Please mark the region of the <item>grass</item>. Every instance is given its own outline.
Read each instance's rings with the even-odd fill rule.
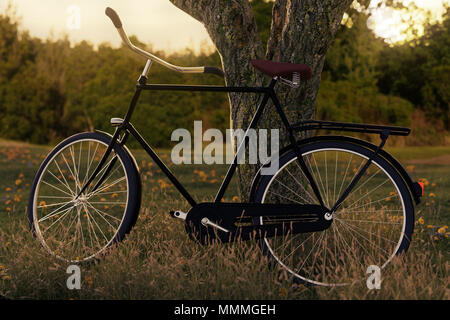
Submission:
[[[294,286],[287,276],[276,268],[269,268],[257,244],[252,242],[203,247],[189,240],[182,223],[169,218],[168,211],[173,209],[188,210],[189,206],[167,182],[159,171],[149,164],[145,154],[141,150],[134,151],[140,167],[143,184],[143,196],[141,210],[136,226],[126,240],[98,263],[82,266],[82,290],[68,290],[66,286],[66,269],[68,265],[56,260],[47,254],[29,232],[26,210],[30,187],[39,164],[51,148],[5,141],[0,142],[0,294],[15,299],[234,299],[449,299],[448,233],[439,234],[438,230],[448,224],[450,219],[450,163],[426,164],[416,160],[439,157],[450,154],[450,147],[420,147],[392,148],[388,150],[405,165],[414,180],[422,178],[426,186],[422,204],[416,207],[415,234],[410,248],[406,255],[395,259],[391,266],[383,271],[381,290],[368,290],[364,282],[346,287],[330,288]],[[187,165],[170,167],[196,198],[205,201],[212,200],[226,170],[226,165],[209,166]],[[232,183],[231,193],[226,195],[228,201],[236,201],[236,184]],[[162,151],[163,159],[169,162],[169,151]]]

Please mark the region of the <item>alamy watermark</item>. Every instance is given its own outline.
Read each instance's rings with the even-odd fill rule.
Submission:
[[[80,290],[81,288],[81,270],[79,266],[75,265],[71,265],[67,267],[66,273],[70,275],[67,279],[66,284],[67,288],[70,290],[75,290],[73,289]]]
[[[66,25],[69,30],[77,30],[81,28],[81,10],[79,6],[75,5],[70,5],[66,10],[66,11],[69,16],[66,21]]]
[[[268,129],[249,129],[245,131],[242,129],[226,129],[225,140],[220,130],[212,128],[203,132],[202,121],[194,121],[194,136],[192,140],[191,134],[187,129],[179,128],[173,131],[171,137],[171,141],[180,141],[173,148],[171,152],[171,159],[174,164],[224,164],[222,163],[231,164],[236,159],[238,164],[265,164],[261,169],[261,174],[266,175],[273,175],[279,170],[279,161],[278,157],[279,147],[279,129],[270,129],[270,137]],[[203,148],[203,142],[211,142]],[[269,145],[268,140],[270,139],[270,154],[268,150]],[[248,153],[248,159],[245,157]]]
[[[366,271],[366,274],[369,274],[369,277],[368,277],[366,282],[367,288],[371,290],[375,289],[379,290],[381,287],[381,270],[379,266],[375,265],[369,265]]]

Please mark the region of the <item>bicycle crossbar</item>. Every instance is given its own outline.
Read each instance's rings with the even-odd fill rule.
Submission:
[[[138,84],[137,87],[144,90],[167,91],[197,91],[220,92],[237,92],[260,93],[266,93],[271,89],[264,87],[230,87],[226,86],[206,85],[184,85],[162,84]]]
[[[406,136],[410,134],[410,128],[393,126],[388,126],[367,124],[347,123],[325,121],[315,120],[308,120],[292,125],[292,129],[297,131],[316,130],[330,130],[341,131],[358,132],[367,133],[380,134],[384,131],[388,130],[390,135]]]

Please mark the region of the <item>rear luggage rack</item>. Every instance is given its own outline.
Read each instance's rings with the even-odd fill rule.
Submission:
[[[297,131],[316,130],[334,130],[341,131],[360,132],[367,133],[380,134],[384,131],[389,131],[390,135],[406,136],[410,134],[410,128],[393,126],[373,125],[368,124],[346,123],[334,122],[314,120],[308,120],[292,125],[292,129]]]

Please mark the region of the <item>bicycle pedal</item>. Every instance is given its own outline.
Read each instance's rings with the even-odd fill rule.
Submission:
[[[170,216],[174,218],[177,218],[182,220],[186,220],[186,218],[187,214],[183,212],[178,210],[179,211],[169,211]]]

